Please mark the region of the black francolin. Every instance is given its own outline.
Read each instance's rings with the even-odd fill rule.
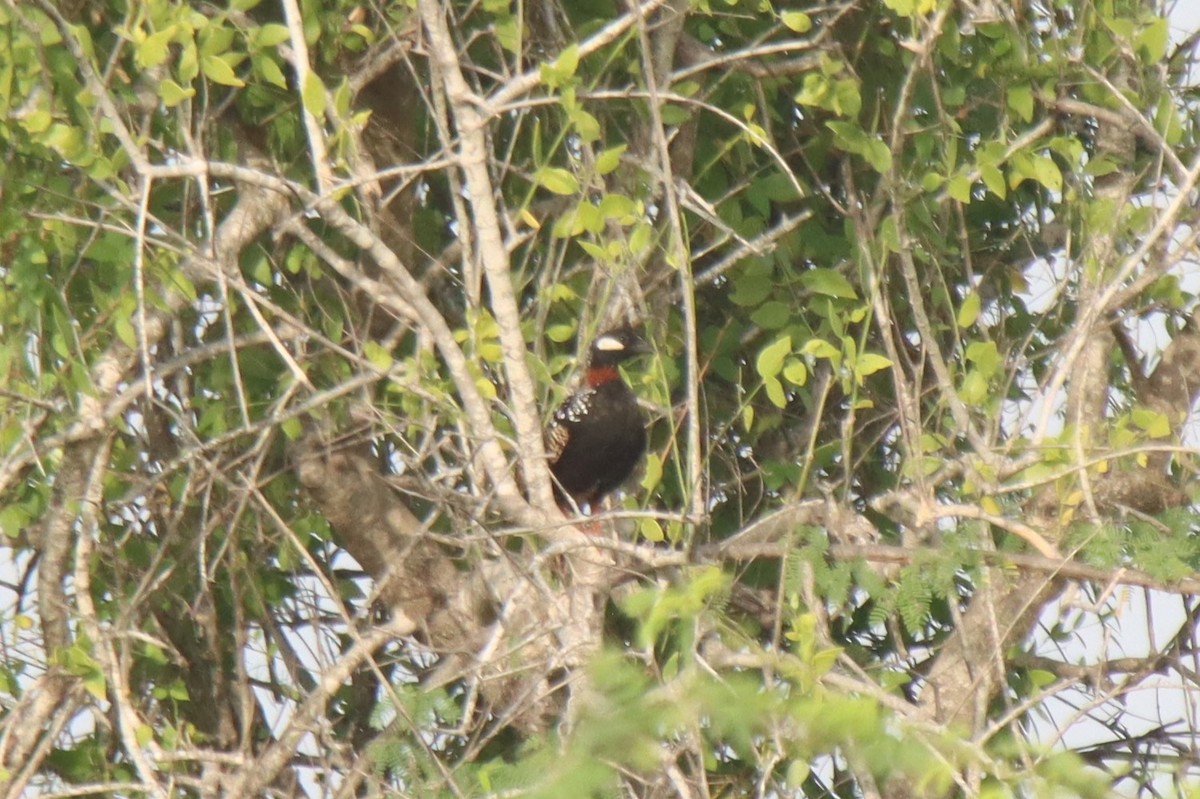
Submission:
[[[617,365],[630,358],[650,351],[648,344],[632,327],[625,325],[601,333],[591,344],[584,386],[565,400],[556,411],[546,434],[546,444],[557,503],[564,514],[576,509],[596,513],[603,497],[618,487],[629,477],[646,449],[645,422],[633,392],[620,376]]]

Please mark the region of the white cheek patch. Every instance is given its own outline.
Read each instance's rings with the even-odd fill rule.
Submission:
[[[604,351],[620,351],[625,349],[624,343],[619,339],[613,336],[603,336],[595,341],[594,345],[597,350]]]

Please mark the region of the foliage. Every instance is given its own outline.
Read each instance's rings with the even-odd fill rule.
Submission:
[[[1177,46],[1164,5],[1146,0],[1061,0],[1047,5],[931,0],[793,5],[768,0],[520,3],[111,0],[4,0],[0,12],[0,524],[4,537],[0,774],[6,794],[604,796],[1105,796],[1114,785],[1195,787],[1190,738],[1171,716],[1141,727],[1127,695],[1149,686],[1189,690],[1197,562],[1190,420],[1200,348],[1194,293],[1197,183],[1193,39]],[[590,536],[554,513],[539,432],[595,332],[624,318],[642,322],[657,352],[626,375],[649,412],[651,446],[641,479]],[[1128,585],[1155,589],[1147,615],[1181,622],[1145,633],[1122,623]],[[1061,708],[1078,705],[1106,725],[1102,743],[1083,747]],[[1125,648],[1111,658],[1088,636],[1099,627]]]

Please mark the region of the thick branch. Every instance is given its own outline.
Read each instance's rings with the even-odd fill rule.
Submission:
[[[1200,391],[1200,309],[1196,309],[1183,329],[1177,332],[1169,345],[1165,349],[1155,370],[1139,387],[1137,399],[1139,403],[1165,415],[1171,424],[1173,438],[1177,440]],[[1160,453],[1150,459],[1150,464],[1158,464],[1160,471],[1170,453]]]
[[[380,596],[396,617],[396,635],[420,634],[427,646],[443,658],[427,684],[440,684],[465,677],[477,682],[493,713],[505,713],[505,721],[527,732],[540,732],[561,713],[563,693],[556,691],[560,675],[582,666],[599,645],[605,604],[595,598],[611,584],[612,561],[576,535],[576,552],[559,559],[572,576],[554,587],[540,580],[538,564],[521,563],[513,552],[504,557],[476,559],[468,570],[458,568],[454,557],[430,536],[406,505],[406,500],[378,473],[372,459],[356,450],[325,451],[313,435],[294,451],[299,478],[346,548],[375,581]]]
[[[534,500],[543,508],[554,507],[545,458],[540,421],[532,380],[526,361],[526,347],[520,327],[520,317],[504,240],[496,207],[496,196],[488,169],[490,159],[485,130],[490,118],[481,111],[481,100],[471,90],[462,74],[455,47],[446,24],[444,7],[435,0],[420,0],[418,7],[429,38],[431,57],[437,67],[436,74],[443,82],[459,134],[459,165],[465,177],[468,201],[472,210],[475,236],[479,246],[478,254],[487,277],[493,311],[498,324],[520,453],[522,472]]]
[[[313,436],[303,442],[293,453],[299,479],[323,514],[337,532],[341,543],[376,583],[381,600],[396,613],[402,614],[409,621],[403,631],[406,635],[428,623],[435,611],[445,608],[460,588],[459,574],[451,558],[422,536],[425,528],[384,478],[367,455],[349,450],[334,452],[326,450]]]

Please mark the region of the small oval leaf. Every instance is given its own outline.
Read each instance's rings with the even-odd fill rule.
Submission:
[[[203,55],[200,62],[201,70],[208,79],[216,83],[233,87],[243,87],[245,83],[236,74],[231,66],[221,58],[211,55]]]
[[[781,370],[785,357],[791,353],[792,344],[790,335],[784,335],[762,349],[759,354],[756,361],[756,371],[763,380],[775,379]]]
[[[542,167],[535,175],[535,179],[538,184],[555,194],[564,195],[572,195],[579,192],[579,183],[573,174],[564,169],[556,167]]]

